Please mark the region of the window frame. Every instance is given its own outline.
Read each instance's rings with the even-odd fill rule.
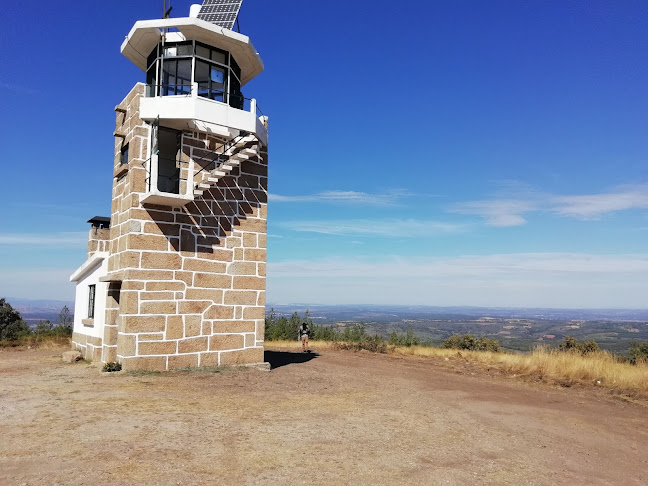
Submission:
[[[88,286],[88,319],[94,319],[95,310],[96,296],[96,284],[92,284]]]
[[[241,70],[233,55],[228,51],[193,40],[188,41],[160,43],[152,50],[147,59],[146,79],[148,96],[173,96],[190,94],[194,82],[199,85],[198,96],[226,104],[237,109],[243,109],[244,99],[241,89]],[[222,89],[214,87],[214,83],[210,75],[208,80],[198,81],[198,63],[204,63],[208,65],[210,74],[213,67],[224,70],[224,80]],[[178,84],[178,68],[180,60],[191,60],[191,78],[188,85],[184,83]],[[189,46],[185,53],[178,54],[178,48]],[[169,83],[172,78],[174,83]]]
[[[120,153],[120,166],[127,165],[129,162],[129,144],[127,143],[122,146]]]
[[[156,186],[158,191],[163,193],[172,194],[180,194],[181,190],[182,173],[181,169],[184,137],[184,133],[180,130],[163,126],[158,126],[154,136],[156,137],[152,144],[156,149],[157,177]],[[175,136],[175,154],[171,157],[166,157],[161,146],[160,141],[163,132],[168,136]],[[170,169],[174,164],[176,168],[174,175],[161,174],[161,168],[163,165]],[[167,181],[162,184],[161,181]],[[167,183],[171,180],[171,184]]]

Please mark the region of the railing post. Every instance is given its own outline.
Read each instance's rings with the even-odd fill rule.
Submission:
[[[193,82],[192,85],[192,89],[191,94],[192,98],[197,98],[198,96],[198,84],[197,82]]]
[[[256,114],[256,108],[257,104],[256,99],[251,99],[250,102],[250,112],[254,114]]]

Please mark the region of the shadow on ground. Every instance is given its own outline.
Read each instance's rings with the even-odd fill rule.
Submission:
[[[300,352],[274,351],[264,351],[264,361],[270,363],[271,369],[275,369],[284,366],[292,364],[298,364],[307,362],[319,356],[319,353],[311,352],[306,353]]]

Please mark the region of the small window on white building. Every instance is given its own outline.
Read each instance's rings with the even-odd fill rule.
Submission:
[[[88,319],[94,319],[95,301],[96,285],[89,285],[88,306]]]

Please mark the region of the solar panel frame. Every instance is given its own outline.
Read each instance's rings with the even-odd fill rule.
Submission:
[[[243,0],[204,0],[197,18],[210,22],[227,29],[232,30],[240,11],[241,5]]]

